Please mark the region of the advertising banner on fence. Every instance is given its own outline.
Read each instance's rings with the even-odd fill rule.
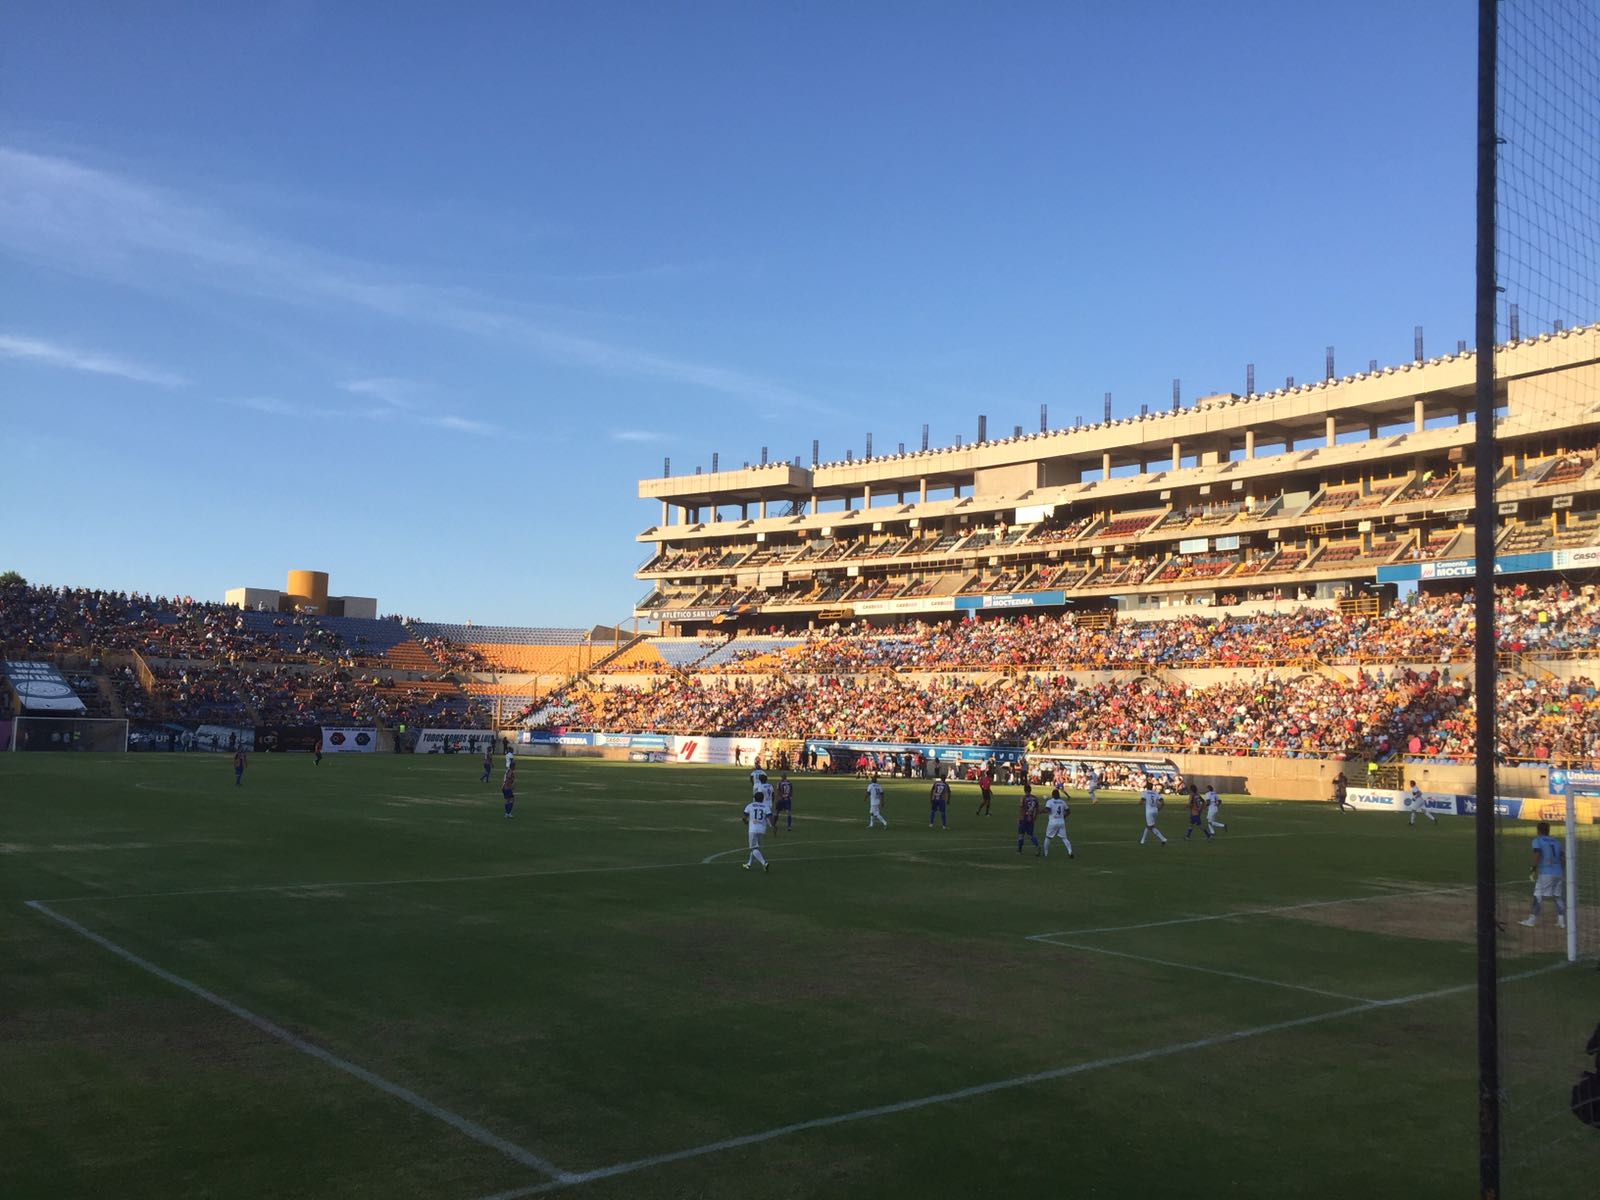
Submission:
[[[1378,582],[1395,582],[1467,578],[1476,575],[1475,558],[1464,558],[1380,566],[1376,569]],[[1495,561],[1495,574],[1511,574],[1550,570],[1556,563],[1556,555],[1549,552],[1499,556]]]
[[[1065,604],[1065,593],[1060,590],[995,595],[961,596],[955,598],[954,605],[957,610],[978,609],[1007,609],[1035,607],[1061,606]]]
[[[1376,810],[1402,812],[1411,812],[1408,792],[1383,789],[1349,788],[1347,794],[1347,805],[1360,810]],[[1454,794],[1431,792],[1422,792],[1423,800],[1426,811],[1436,816],[1460,816],[1460,800],[1465,799]]]
[[[319,726],[263,726],[255,729],[255,743],[258,751],[284,752],[311,752],[324,732]]]
[[[754,764],[763,752],[764,740],[759,738],[748,738],[673,736],[667,739],[672,761],[683,763],[730,764]]]
[[[921,597],[866,601],[857,602],[851,606],[857,615],[872,615],[915,612],[953,611],[957,605],[955,599],[947,596],[941,597],[928,596]]]
[[[370,753],[376,750],[376,730],[371,728],[331,727],[324,726],[321,730],[324,753]]]
[[[1505,819],[1532,821],[1547,820],[1560,823],[1565,817],[1565,799],[1559,798],[1546,800],[1514,797],[1495,797],[1495,815]],[[1348,790],[1347,803],[1357,809],[1409,812],[1407,793],[1402,791],[1353,788]],[[1475,816],[1477,811],[1476,797],[1453,793],[1423,792],[1426,811],[1436,816]],[[1581,823],[1590,823],[1594,816],[1594,806],[1589,800],[1575,800],[1577,820]]]
[[[1584,547],[1582,548],[1560,549],[1553,552],[1553,565],[1557,570],[1578,569],[1586,569],[1600,566],[1600,547]]]
[[[192,748],[201,751],[217,751],[230,752],[241,749],[251,753],[256,749],[255,731],[254,727],[239,727],[211,724],[201,724],[194,729],[192,736]]]
[[[487,730],[457,729],[425,729],[418,734],[414,752],[418,754],[453,753],[466,753],[480,756],[487,746],[492,749],[498,746],[496,735]]]
[[[1554,795],[1564,795],[1570,792],[1575,795],[1600,796],[1600,770],[1589,768],[1556,768],[1549,769],[1547,779],[1549,794]]]

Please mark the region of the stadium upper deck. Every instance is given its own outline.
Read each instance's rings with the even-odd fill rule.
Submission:
[[[816,618],[1070,604],[1079,611],[1225,603],[1277,595],[1334,596],[1384,579],[1457,576],[1472,573],[1474,353],[1466,352],[1262,394],[1209,396],[1189,407],[969,445],[803,467],[789,463],[639,481],[639,495],[660,501],[660,522],[637,536],[652,552],[635,574],[653,585],[634,613],[682,632],[717,622],[795,626]],[[1501,397],[1497,556],[1521,555],[1524,569],[1600,564],[1600,324],[1502,345],[1496,353]]]

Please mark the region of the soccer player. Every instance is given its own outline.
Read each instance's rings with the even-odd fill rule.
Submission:
[[[1427,810],[1425,800],[1415,780],[1409,780],[1408,806],[1410,810],[1409,826],[1414,826],[1419,813],[1426,816],[1430,823],[1437,823],[1437,818]]]
[[[323,754],[323,747],[320,733],[314,747],[314,766],[320,766],[320,762]]]
[[[487,783],[490,781],[492,766],[492,750],[490,746],[486,745],[482,762],[482,770],[480,783]]]
[[[1212,830],[1204,824],[1204,802],[1199,792],[1197,784],[1190,782],[1188,796],[1189,816],[1189,823],[1185,835],[1185,840],[1189,840],[1195,827],[1202,828],[1206,840],[1210,840],[1213,836]]]
[[[788,779],[787,771],[783,771],[776,787],[776,811],[780,814],[784,814],[786,822],[786,831],[792,831],[792,813],[793,783]]]
[[[1097,770],[1092,765],[1089,769],[1086,788],[1088,797],[1092,805],[1097,804],[1097,794],[1100,783],[1100,776]]]
[[[1140,845],[1145,843],[1147,837],[1152,834],[1164,846],[1168,841],[1156,826],[1157,815],[1165,803],[1155,790],[1147,776],[1140,797],[1144,809],[1145,827],[1139,840]]]
[[[866,795],[869,805],[869,830],[874,827],[875,821],[887,829],[887,821],[881,816],[881,808],[883,800],[883,791],[875,775],[873,776],[867,788]]]
[[[743,866],[746,871],[750,870],[752,863],[759,863],[765,872],[771,869],[762,852],[762,839],[767,830],[768,822],[771,812],[770,803],[765,792],[758,789],[743,810],[743,819],[748,828],[748,842],[750,854]]]
[[[1047,825],[1042,850],[1042,856],[1047,858],[1051,837],[1057,837],[1064,844],[1069,858],[1074,858],[1072,845],[1066,834],[1066,819],[1070,814],[1070,804],[1058,786],[1054,787],[1044,806],[1048,815]]]
[[[242,777],[245,770],[247,761],[245,753],[241,748],[235,751],[233,758],[233,766],[235,774],[235,780],[236,786],[242,785]]]
[[[502,794],[504,802],[504,818],[509,819],[513,818],[515,776],[516,768],[514,756],[508,755],[502,786]]]
[[[1565,861],[1565,845],[1558,839],[1550,835],[1550,822],[1542,821],[1537,824],[1537,836],[1530,842],[1533,856],[1530,878],[1535,884],[1530,915],[1519,924],[1530,928],[1536,925],[1544,897],[1549,897],[1555,900],[1558,928],[1565,928],[1565,905],[1562,891]]]
[[[950,792],[949,786],[942,773],[934,781],[930,790],[930,811],[929,828],[933,828],[936,815],[940,819],[942,828],[948,830],[947,808]]]
[[[1036,854],[1042,854],[1042,849],[1034,833],[1036,816],[1038,809],[1038,801],[1032,793],[1031,784],[1024,783],[1023,788],[1023,795],[1019,804],[1018,824],[1017,853],[1022,854],[1024,839],[1029,840],[1036,846]]]
[[[1217,830],[1226,830],[1226,824],[1217,819],[1220,812],[1221,800],[1213,785],[1209,785],[1204,797],[1206,804],[1206,825],[1213,832]]]
[[[1333,783],[1334,792],[1333,797],[1342,813],[1347,811],[1347,801],[1348,779],[1341,770],[1335,777]]]
[[[987,762],[980,771],[977,781],[980,788],[981,798],[980,804],[975,815],[992,815],[991,809],[992,799],[992,774]]]
[[[508,770],[513,769],[515,756],[514,751],[508,743],[505,752],[505,763]]]

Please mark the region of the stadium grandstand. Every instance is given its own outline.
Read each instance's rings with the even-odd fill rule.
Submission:
[[[661,622],[655,636],[629,636],[617,627],[555,628],[354,617],[16,584],[0,589],[0,637],[7,661],[57,669],[86,714],[159,722],[497,728],[509,733],[677,734],[998,747],[1085,758],[1161,753],[1180,763],[1227,758],[1241,786],[1266,771],[1279,794],[1315,794],[1342,763],[1371,772],[1467,770],[1475,736],[1470,671],[1474,607],[1464,585],[1475,569],[1469,352],[1262,395],[1208,397],[1188,409],[965,446],[804,468],[790,463],[641,481],[640,494],[660,500],[662,521],[638,536],[651,550],[638,575],[651,584],[634,617]],[[1597,394],[1600,326],[1522,340],[1502,349],[1502,459],[1486,467],[1497,477],[1501,757],[1529,768],[1600,761],[1600,598],[1590,572],[1600,560],[1600,412],[1545,404],[1554,386]]]
[[[640,481],[639,495],[660,504],[659,522],[637,536],[649,553],[636,575],[650,585],[634,613],[673,634],[802,630],[820,620],[861,619],[880,624],[909,616],[1018,608],[1120,618],[1195,608],[1241,612],[1287,600],[1369,602],[1400,584],[1469,576],[1473,565],[1473,352],[1464,351],[1261,394],[1208,396],[1185,408],[965,445],[801,467],[796,461]],[[1600,560],[1600,412],[1550,404],[1555,389],[1596,388],[1600,325],[1519,340],[1499,348],[1501,460],[1493,464],[1503,520],[1494,550],[1504,573],[1538,576]]]
[[[13,583],[0,585],[0,657],[4,662],[4,715],[69,709],[74,716],[130,720],[173,728],[205,722],[239,726],[361,726],[391,732],[435,726],[487,729],[510,718],[630,640],[616,628],[490,627],[250,609],[195,600]]]
[[[1471,576],[1475,570],[1472,354],[1466,351],[1264,394],[1211,396],[1174,411],[949,448],[814,465],[782,463],[640,481],[639,495],[660,502],[660,521],[637,536],[650,552],[636,574],[650,586],[634,613],[661,626],[523,711],[525,726],[614,734],[724,734],[772,739],[1005,746],[1071,758],[1159,753],[1238,779],[1271,774],[1279,794],[1323,795],[1334,770],[1392,783],[1406,767],[1464,781],[1473,755]],[[1536,771],[1556,763],[1600,763],[1600,601],[1590,572],[1600,561],[1600,408],[1550,404],[1554,394],[1600,395],[1600,325],[1519,340],[1499,350],[1501,459],[1485,467],[1496,476],[1500,739],[1503,762]],[[1299,763],[1298,777],[1263,767],[1271,759]]]

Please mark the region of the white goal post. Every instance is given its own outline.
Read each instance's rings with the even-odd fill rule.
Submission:
[[[22,715],[14,718],[10,750],[14,752],[127,752],[129,720],[118,718],[48,717]]]

